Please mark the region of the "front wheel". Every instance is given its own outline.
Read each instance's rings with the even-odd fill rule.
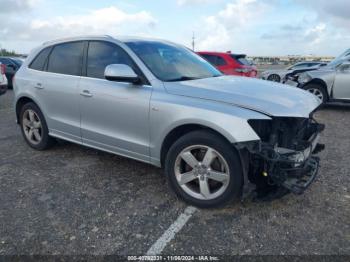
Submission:
[[[307,84],[309,85],[305,86],[305,90],[313,94],[323,103],[325,103],[327,101],[327,97],[328,97],[326,92],[324,88],[321,86],[314,84]]]
[[[242,185],[242,171],[239,156],[231,144],[221,137],[209,131],[195,131],[185,135],[173,144],[168,153],[166,158],[165,169],[168,181],[171,187],[178,196],[189,204],[204,208],[215,207],[223,205],[231,200],[235,200],[240,196]]]

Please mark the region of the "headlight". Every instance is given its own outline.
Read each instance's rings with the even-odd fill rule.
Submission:
[[[302,74],[300,74],[298,78],[298,82],[301,84],[304,84],[308,82],[312,79],[308,74],[304,73]]]

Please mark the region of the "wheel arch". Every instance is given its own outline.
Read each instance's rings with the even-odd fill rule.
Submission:
[[[328,90],[328,87],[325,81],[321,79],[317,78],[315,78],[303,85],[303,89],[306,90],[307,86],[311,85],[315,85],[319,86],[324,89],[324,92],[325,90],[327,96],[327,100],[329,99],[330,95],[330,90]]]
[[[161,166],[164,166],[164,163],[167,153],[172,145],[181,137],[184,135],[193,131],[201,130],[205,130],[209,132],[213,133],[219,136],[229,143],[231,143],[232,145],[233,150],[234,150],[234,146],[227,137],[219,131],[213,128],[206,125],[195,123],[197,124],[183,124],[175,127],[169,132],[168,133],[163,140],[161,147],[160,154],[160,162]]]
[[[41,111],[42,111],[38,103],[32,97],[25,95],[18,98],[15,103],[15,107],[16,119],[17,124],[21,123],[20,122],[20,118],[19,120],[21,108],[26,104],[30,102],[34,103],[37,107],[38,106]]]

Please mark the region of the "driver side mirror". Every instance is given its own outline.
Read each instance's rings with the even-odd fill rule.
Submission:
[[[136,84],[140,82],[141,80],[140,78],[134,71],[130,66],[123,64],[110,64],[112,65],[108,65],[105,69],[104,75],[107,80],[111,81],[126,82]]]

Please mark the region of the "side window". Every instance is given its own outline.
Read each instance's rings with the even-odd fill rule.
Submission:
[[[82,59],[84,43],[82,42],[71,42],[69,43],[59,44],[54,47],[49,58],[48,65],[48,70],[46,70],[50,72],[70,75],[81,75]]]
[[[7,66],[11,64],[12,63],[8,60],[10,59],[4,58],[0,58],[0,62],[5,65]]]
[[[206,55],[206,54],[201,56],[204,58],[210,63],[215,66],[217,65],[216,56],[210,55]]]
[[[53,47],[48,47],[41,51],[31,63],[28,67],[35,70],[44,71],[45,64],[47,60],[47,58],[52,48]]]
[[[136,70],[133,62],[127,53],[123,49],[116,45],[112,43],[100,41],[90,41],[89,44],[87,59],[87,69],[86,74],[88,77],[104,79],[104,72],[107,65],[114,64],[124,64],[128,65],[134,69],[138,74],[138,71]]]
[[[219,56],[217,56],[217,66],[222,66],[227,64],[225,60],[223,60],[225,59]]]

